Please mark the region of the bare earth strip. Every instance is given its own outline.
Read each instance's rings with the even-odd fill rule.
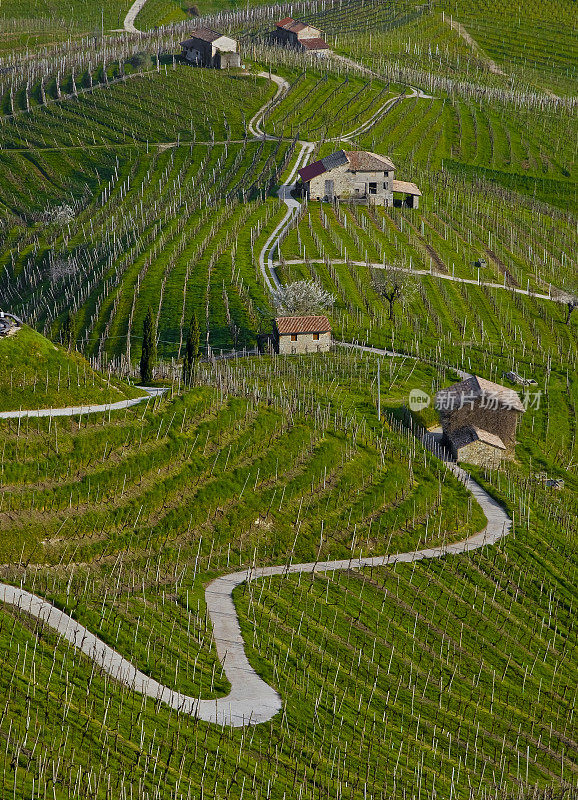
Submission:
[[[478,44],[468,32],[461,23],[451,17],[449,18],[444,13],[444,19],[450,26],[454,30],[459,34],[470,47],[474,53],[485,65],[490,72],[498,75],[505,76],[506,74],[493,60],[484,53]]]

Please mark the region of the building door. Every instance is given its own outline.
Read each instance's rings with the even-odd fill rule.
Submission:
[[[334,180],[325,180],[325,198],[329,201],[333,201],[334,197]]]

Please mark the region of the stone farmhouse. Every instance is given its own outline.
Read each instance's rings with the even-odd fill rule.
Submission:
[[[308,199],[330,201],[337,200],[390,207],[394,205],[394,193],[399,192],[404,193],[406,205],[418,209],[421,192],[415,184],[394,179],[395,166],[389,158],[371,152],[340,150],[313,163],[299,170],[303,192]]]
[[[457,461],[463,461],[484,467],[497,467],[503,459],[512,460],[515,453],[516,431],[519,420],[525,409],[517,393],[513,390],[476,376],[472,376],[436,393],[435,406],[439,413],[443,431],[442,443],[447,447]]]
[[[285,18],[276,24],[275,30],[271,35],[274,42],[300,51],[322,55],[330,49],[329,46],[322,37],[322,31],[309,25],[295,20],[291,18]]]
[[[326,316],[294,316],[292,317],[281,317],[275,319],[275,339],[276,349],[279,354],[303,354],[329,351],[332,339],[330,323]]]
[[[182,55],[186,62],[200,66],[221,69],[241,66],[241,60],[238,51],[238,42],[234,39],[208,28],[203,27],[195,30],[192,37],[181,43]]]
[[[0,311],[0,338],[13,335],[19,331],[23,325],[22,321],[15,315],[5,312]]]

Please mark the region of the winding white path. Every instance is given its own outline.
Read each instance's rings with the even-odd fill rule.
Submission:
[[[382,262],[374,262],[339,259],[329,259],[331,264],[344,264],[348,263],[354,266],[368,267],[379,270],[392,269],[411,275],[422,276],[428,276],[460,283],[497,289],[538,299],[550,300],[557,303],[563,304],[567,302],[561,290],[550,285],[548,294],[538,292],[531,289],[523,289],[507,285],[508,284],[459,277],[431,269],[427,270],[413,269],[396,266],[385,267]],[[327,263],[325,259],[285,259],[283,263],[290,265],[302,265],[307,263],[316,264],[323,264]],[[279,266],[281,262],[273,262],[273,266]]]
[[[53,408],[47,408],[28,410],[17,410],[0,412],[0,419],[18,419],[42,417],[84,416],[84,415],[125,409],[162,394],[168,389],[166,388],[136,387],[148,393],[140,397],[99,405],[88,405],[71,407]]]
[[[487,526],[480,532],[460,542],[446,546],[384,556],[284,565],[245,570],[217,578],[206,588],[205,597],[217,652],[232,689],[226,697],[212,700],[191,697],[170,689],[148,676],[68,615],[41,598],[16,587],[0,583],[0,602],[14,606],[45,623],[95,662],[104,672],[133,690],[159,701],[182,713],[190,714],[206,722],[239,727],[268,722],[282,709],[282,701],[277,691],[263,680],[251,666],[246,655],[244,642],[232,596],[233,590],[244,582],[266,577],[302,573],[325,572],[383,566],[468,553],[496,542],[510,532],[511,521],[502,507],[463,470],[455,464],[447,464],[449,468],[471,491],[487,518]]]
[[[299,141],[300,150],[290,175],[278,190],[278,195],[287,207],[287,212],[265,243],[259,255],[259,266],[267,289],[273,293],[281,288],[273,259],[275,252],[280,253],[280,245],[293,219],[301,211],[302,203],[292,196],[296,186],[296,176],[299,169],[306,166],[318,142]],[[390,98],[370,117],[356,128],[342,136],[326,140],[330,142],[349,142],[357,136],[365,133],[382,118],[397,101],[415,98],[430,98],[420,90],[412,86],[410,93]],[[277,140],[281,138],[266,133],[262,126],[266,112],[277,100],[289,90],[290,84],[282,77],[261,71],[258,76],[269,78],[277,84],[278,88],[275,96],[262,107],[250,121],[248,128],[253,135],[262,139]],[[371,72],[351,60],[337,57],[349,65],[353,65],[365,72]]]
[[[246,570],[217,578],[206,588],[205,595],[208,614],[212,624],[217,653],[232,689],[226,697],[212,700],[190,697],[163,685],[141,672],[138,668],[68,615],[40,597],[13,586],[0,583],[0,602],[14,606],[42,621],[85,654],[106,673],[133,690],[207,722],[237,727],[268,722],[282,709],[282,701],[277,691],[263,680],[250,665],[232,596],[233,590],[244,582],[271,576],[367,568],[468,553],[485,546],[494,544],[510,532],[511,521],[501,506],[461,468],[454,464],[448,464],[448,468],[468,487],[481,507],[487,519],[487,525],[482,531],[460,542],[445,546],[383,556],[265,567]],[[301,148],[289,178],[280,190],[279,195],[287,207],[286,215],[267,241],[261,252],[259,261],[265,282],[269,289],[280,286],[273,264],[272,256],[293,216],[298,212],[301,204],[291,196],[297,169],[307,163],[315,144],[301,141]],[[12,416],[38,416],[79,414],[128,407],[147,398],[137,398],[113,404],[62,409],[48,409],[2,413]],[[249,128],[254,135],[267,137],[261,126],[266,109],[286,88],[284,79],[270,76],[279,85],[275,97],[252,118]],[[125,20],[125,28],[132,24],[145,0],[136,0]],[[426,436],[423,443],[437,452],[435,441]],[[373,349],[351,344],[347,346],[369,350]],[[366,130],[367,122],[357,130]]]
[[[135,0],[127,13],[123,23],[125,31],[133,33],[140,33],[140,30],[134,24],[137,16],[144,6],[147,0]]]

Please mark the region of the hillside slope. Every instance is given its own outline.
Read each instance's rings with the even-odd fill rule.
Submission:
[[[143,392],[129,386],[114,378],[109,378],[93,370],[87,360],[77,352],[69,353],[29,327],[25,327],[12,336],[0,339],[0,411],[63,407],[72,405],[103,404],[141,396]]]

